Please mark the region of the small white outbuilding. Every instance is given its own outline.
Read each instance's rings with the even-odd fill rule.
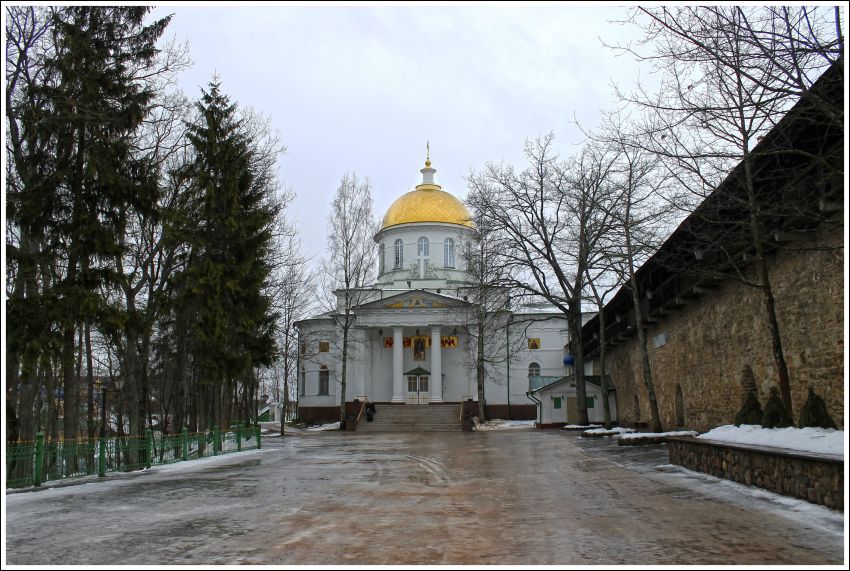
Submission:
[[[526,393],[529,398],[537,403],[537,419],[536,424],[538,428],[550,428],[561,427],[568,424],[576,424],[578,420],[577,415],[578,407],[574,375],[566,376],[546,385]],[[604,422],[603,398],[608,398],[612,421],[617,421],[616,393],[611,379],[607,376],[607,395],[603,395],[602,381],[601,377],[594,375],[586,375],[585,380],[588,417],[588,421],[592,423],[600,423]]]

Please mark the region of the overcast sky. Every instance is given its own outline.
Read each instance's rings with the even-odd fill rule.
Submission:
[[[306,253],[323,256],[329,205],[341,178],[347,171],[371,179],[376,215],[380,219],[394,200],[420,182],[426,142],[430,141],[432,161],[443,189],[461,198],[466,197],[465,177],[491,160],[523,165],[523,141],[553,131],[561,155],[572,154],[581,138],[573,124],[574,116],[591,127],[597,124],[599,111],[614,106],[611,80],[625,86],[636,80],[638,69],[634,61],[602,45],[636,36],[634,28],[610,22],[625,16],[627,10],[612,6],[547,4],[534,6],[293,6],[289,5],[237,6],[161,6],[152,15],[175,14],[165,36],[188,41],[194,65],[180,76],[181,88],[194,100],[216,72],[220,76],[223,91],[242,106],[249,106],[268,116],[288,150],[279,161],[280,181],[297,194],[290,213],[301,223]]]

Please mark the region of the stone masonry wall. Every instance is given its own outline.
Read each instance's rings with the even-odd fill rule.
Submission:
[[[733,446],[690,438],[667,438],[670,462],[688,469],[766,489],[785,495],[799,498],[837,510],[844,511],[844,473],[842,460],[810,458],[803,454],[784,453],[772,453],[756,447]]]
[[[689,302],[680,309],[661,318],[647,330],[651,366],[663,429],[677,428],[675,409],[677,385],[681,385],[685,428],[704,431],[716,426],[731,423],[741,404],[740,375],[744,365],[750,365],[755,375],[762,407],[766,403],[770,386],[778,381],[771,349],[762,296],[756,289],[737,282],[727,281],[711,292]],[[835,422],[840,426],[844,424],[843,318],[844,275],[843,224],[821,227],[816,239],[779,249],[769,261],[784,352],[790,372],[794,419],[798,418],[810,384],[824,399]],[[648,398],[641,374],[636,335],[608,349],[608,370],[617,388],[618,414],[622,425],[650,419]],[[653,337],[666,332],[667,344],[654,348]],[[635,415],[635,393],[639,400],[639,415]]]

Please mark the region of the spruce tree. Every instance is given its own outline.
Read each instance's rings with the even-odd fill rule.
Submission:
[[[761,423],[764,413],[758,399],[757,385],[755,379],[754,373],[747,364],[742,370],[741,383],[743,398],[742,406],[736,415],[734,424],[737,426],[744,424],[751,425],[757,425]]]
[[[205,386],[203,398],[213,401],[205,408],[213,411],[218,423],[226,427],[224,402],[234,381],[244,379],[256,365],[270,365],[275,351],[273,325],[276,318],[265,290],[270,272],[271,228],[278,211],[270,196],[272,190],[264,179],[256,177],[252,163],[252,142],[244,134],[236,115],[236,107],[220,90],[220,82],[213,80],[196,105],[199,119],[188,125],[188,136],[196,157],[182,175],[187,180],[188,199],[182,212],[183,238],[190,248],[185,269],[178,279],[182,291],[178,304],[190,328],[189,334],[192,357],[198,380]]]
[[[837,428],[835,423],[828,411],[823,398],[816,394],[810,385],[807,399],[803,406],[800,413],[798,428],[812,427],[827,428]]]
[[[763,428],[781,428],[794,426],[793,419],[784,404],[780,396],[779,391],[776,386],[772,386],[770,390],[770,395],[764,409],[764,414],[761,424]]]
[[[734,426],[747,425],[757,425],[761,423],[764,416],[764,413],[755,393],[749,392],[745,394],[743,403],[735,418]]]
[[[45,307],[61,337],[62,371],[65,400],[64,438],[74,438],[79,430],[76,377],[74,369],[75,332],[84,323],[100,323],[111,332],[129,322],[127,313],[110,305],[103,291],[114,283],[114,265],[125,251],[124,237],[129,211],[150,212],[156,201],[156,172],[152,165],[136,153],[131,143],[145,116],[154,93],[149,84],[135,75],[157,56],[156,43],[171,18],[164,18],[145,26],[143,21],[150,8],[139,6],[114,7],[82,6],[55,10],[51,28],[53,50],[46,59],[45,81],[33,89],[32,96],[39,101],[38,109],[30,109],[39,128],[49,137],[53,151],[50,162],[50,177],[44,182],[41,215],[49,211],[51,218],[46,248],[64,271],[51,294],[50,303]],[[130,377],[128,387],[138,408],[141,401],[140,388]],[[131,429],[140,433],[141,413],[131,412]]]

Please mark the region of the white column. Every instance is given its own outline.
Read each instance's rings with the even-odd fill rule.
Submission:
[[[431,327],[431,381],[430,402],[435,403],[443,403],[441,363],[441,331],[439,326]]]
[[[398,402],[405,403],[403,391],[403,327],[395,327],[393,331],[393,391],[392,402],[396,403]]]

